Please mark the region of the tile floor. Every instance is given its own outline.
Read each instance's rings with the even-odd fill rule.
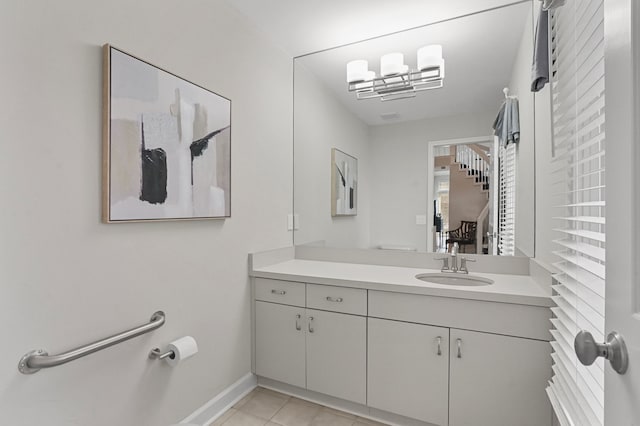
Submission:
[[[376,422],[286,395],[265,388],[257,387],[214,422],[210,426],[217,426],[221,425],[228,426],[385,426],[384,424]]]

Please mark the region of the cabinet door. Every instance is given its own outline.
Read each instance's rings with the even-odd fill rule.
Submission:
[[[262,376],[296,386],[305,388],[305,337],[304,308],[299,308],[266,302],[256,301],[255,332],[256,374]]]
[[[551,348],[548,342],[492,334],[451,329],[450,404],[450,426],[542,426],[551,424],[551,409],[545,390],[551,371]]]
[[[362,404],[366,404],[366,317],[307,309],[307,389]]]
[[[387,320],[368,318],[368,406],[438,425],[447,425],[448,415],[449,329],[424,325]]]

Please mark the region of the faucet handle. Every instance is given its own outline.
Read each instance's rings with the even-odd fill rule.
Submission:
[[[433,260],[441,260],[443,261],[443,265],[441,269],[441,273],[442,272],[450,270],[449,265],[449,258],[447,257],[443,257],[441,258],[436,258]]]
[[[469,272],[467,268],[467,262],[476,262],[476,260],[474,259],[470,259],[465,257],[461,257],[460,260],[460,266],[459,271],[468,274]]]
[[[450,253],[451,256],[457,256],[459,251],[459,246],[458,242],[454,242],[451,248]]]

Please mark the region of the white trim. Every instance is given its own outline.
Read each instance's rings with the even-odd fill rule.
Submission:
[[[487,136],[482,136],[465,138],[428,141],[428,145],[427,192],[427,219],[428,223],[432,219],[434,214],[433,203],[434,193],[433,189],[434,183],[434,177],[433,173],[434,169],[434,147],[440,145],[453,145],[489,142],[493,144],[493,136],[489,135]],[[427,252],[434,252],[433,243],[433,236],[432,232],[433,226],[427,226]]]
[[[606,255],[605,328],[607,332],[616,331],[625,337],[629,353],[630,368],[625,375],[619,375],[607,365],[605,369],[605,425],[640,424],[640,416],[637,396],[640,391],[640,375],[638,347],[640,335],[639,309],[640,246],[638,242],[640,227],[637,222],[640,209],[640,167],[640,127],[637,120],[640,113],[640,4],[637,0],[605,0],[605,85],[607,104],[605,108],[607,140],[606,163],[607,170],[606,217]]]
[[[249,254],[249,271],[251,271],[255,268],[259,268],[294,259],[295,255],[295,248],[292,246],[263,251],[254,252]]]
[[[476,254],[483,254],[483,235],[488,231],[483,226],[484,221],[487,217],[490,211],[490,201],[487,201],[486,205],[480,213],[476,220],[477,224],[476,237]]]
[[[250,392],[257,387],[257,378],[253,373],[249,373],[224,390],[184,419],[178,424],[195,424],[203,426],[208,426]]]

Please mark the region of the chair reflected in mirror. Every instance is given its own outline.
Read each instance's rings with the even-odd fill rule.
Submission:
[[[473,245],[475,248],[476,242],[476,238],[477,222],[473,221],[462,221],[459,227],[453,230],[447,232],[447,237],[446,241],[447,245],[447,251],[450,251],[450,247],[455,243],[458,243],[461,249],[461,251],[466,253],[466,245]]]

